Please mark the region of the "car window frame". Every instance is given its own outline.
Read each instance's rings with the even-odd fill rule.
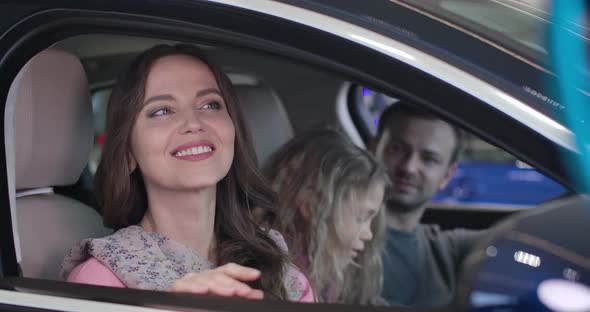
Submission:
[[[219,12],[205,10],[199,13],[204,20],[201,25],[179,20],[175,22],[164,16],[152,16],[138,15],[136,11],[121,13],[108,12],[109,7],[104,8],[103,12],[68,9],[59,9],[40,12],[15,26],[8,35],[1,39],[0,43],[11,47],[10,51],[0,50],[0,71],[8,78],[14,77],[20,68],[34,55],[59,40],[77,34],[102,31],[135,35],[170,36],[183,40],[201,40],[246,47],[279,54],[288,58],[293,58],[349,77],[375,89],[391,93],[396,91],[410,98],[414,98],[425,108],[444,114],[443,109],[434,105],[430,101],[418,98],[410,92],[392,82],[386,81],[376,74],[367,72],[361,64],[348,64],[344,61],[352,59],[347,55],[331,50],[334,43],[339,43],[357,53],[382,57],[370,66],[374,69],[382,65],[390,65],[399,70],[413,70],[406,64],[399,64],[399,61],[387,58],[381,54],[329,35],[278,19],[274,19],[282,27],[289,29],[294,33],[311,33],[322,39],[328,39],[327,45],[311,46],[306,38],[280,38],[266,30],[257,28],[273,19],[265,15],[259,15],[215,5],[196,3],[202,5],[193,8],[224,9]],[[228,14],[228,10],[237,14],[242,20],[255,22],[244,29],[247,34],[240,34],[221,28],[214,28],[208,23],[215,24],[214,18]],[[465,99],[470,103],[480,103],[477,99],[454,87],[450,87],[444,82],[422,73],[413,72],[416,76],[409,81],[420,80],[441,87],[446,87],[451,94],[447,96]],[[3,261],[4,276],[17,276],[17,269],[7,261]],[[7,188],[2,190],[3,207],[10,207]],[[466,123],[466,127],[477,127],[460,116],[449,117]],[[0,98],[4,99],[9,86],[0,85]],[[11,244],[2,244],[2,255],[12,257],[5,249]],[[1,241],[13,238],[3,229]],[[4,280],[10,285],[15,285],[24,279]],[[4,172],[0,172],[6,178],[6,166],[1,166]],[[178,7],[174,6],[168,13],[177,11]],[[217,27],[228,26],[218,21]],[[376,308],[367,306],[366,310],[379,310]],[[248,31],[255,33],[259,37],[254,37]],[[301,46],[306,46],[310,49],[302,50]],[[177,3],[160,5],[166,7]],[[213,15],[207,19],[206,13]],[[352,306],[355,310],[361,307]],[[3,208],[3,216],[7,209]],[[484,105],[484,110],[490,108]],[[1,148],[6,143],[2,141]],[[334,55],[328,59],[327,55]],[[523,133],[528,133],[524,128]]]

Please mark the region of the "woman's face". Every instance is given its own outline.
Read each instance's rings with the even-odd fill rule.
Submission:
[[[191,190],[215,186],[228,172],[233,162],[235,130],[220,89],[213,74],[206,64],[195,58],[183,55],[174,55],[160,58],[153,63],[147,78],[142,108],[132,129],[130,161],[132,167],[137,166],[141,171],[147,189]]]
[[[344,247],[348,249],[351,259],[356,258],[361,251],[364,250],[366,243],[370,241],[373,237],[371,226],[372,221],[381,209],[384,197],[384,183],[378,183],[373,185],[365,192],[354,192],[351,200],[343,206],[343,231],[342,236]]]

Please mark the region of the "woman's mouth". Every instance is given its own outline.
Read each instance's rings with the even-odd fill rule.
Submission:
[[[192,155],[197,155],[211,152],[214,150],[209,146],[197,146],[199,147],[194,147],[179,151],[174,154],[174,156],[179,157],[187,156]]]
[[[196,142],[191,142],[182,145],[175,149],[171,154],[173,157],[184,160],[189,160],[193,161],[206,159],[212,156],[215,150],[215,146],[211,143],[207,141],[198,141]]]
[[[353,249],[352,248],[351,253],[352,258],[356,258],[362,251],[364,249]]]

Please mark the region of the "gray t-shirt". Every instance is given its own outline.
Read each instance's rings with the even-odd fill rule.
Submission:
[[[445,231],[441,230],[437,225],[420,225],[412,232],[403,232],[390,228],[388,232],[386,245],[383,256],[384,272],[383,298],[391,305],[397,305],[419,307],[426,307],[443,306],[450,303],[454,295],[459,271],[462,261],[474,243],[481,237],[483,232],[462,229]]]

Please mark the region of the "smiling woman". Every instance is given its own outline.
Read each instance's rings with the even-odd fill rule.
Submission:
[[[148,194],[151,203],[157,203],[166,197],[165,188],[193,190],[214,185],[228,173],[234,154],[235,130],[225,102],[217,85],[216,79],[206,64],[192,57],[183,55],[163,56],[156,60],[151,67],[145,85],[145,101],[140,106],[131,135],[131,152],[129,158],[132,171],[136,169],[136,163],[140,164],[142,174]],[[212,227],[213,215],[197,220],[206,220]],[[212,150],[206,153],[196,153],[206,149]],[[203,252],[208,250],[207,246],[203,246]]]
[[[257,173],[251,141],[230,82],[218,68],[207,61],[196,48],[185,45],[170,46],[159,45],[139,55],[114,87],[107,111],[107,130],[102,158],[96,174],[97,195],[106,225],[119,231],[104,238],[86,240],[72,249],[64,261],[63,277],[70,281],[100,285],[223,295],[259,299],[263,297],[299,301],[313,301],[313,295],[306,278],[286,260],[286,245],[278,231],[260,229],[252,219],[250,207],[257,207],[267,212],[268,224],[272,224],[274,197]]]

